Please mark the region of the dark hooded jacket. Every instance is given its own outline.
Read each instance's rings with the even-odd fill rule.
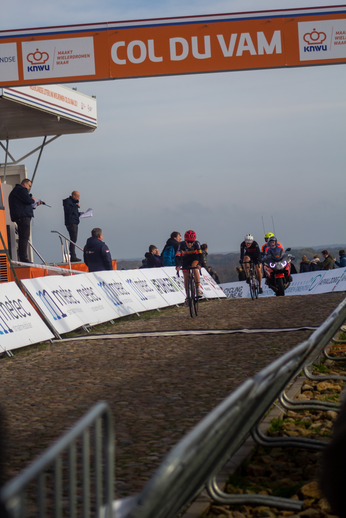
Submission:
[[[99,239],[95,237],[89,237],[84,248],[84,263],[88,266],[89,272],[93,272],[113,269],[112,264],[112,260],[110,252],[108,246],[104,242]]]
[[[78,206],[79,200],[74,200],[71,195],[70,197],[63,200],[64,213],[65,219],[65,226],[76,224],[78,225],[80,221],[80,213],[78,209]]]
[[[25,187],[17,183],[9,195],[9,205],[11,220],[16,221],[21,218],[28,217],[33,218],[33,206],[35,202],[31,195]]]
[[[149,252],[145,253],[146,262],[146,266],[144,267],[149,268],[160,267],[162,266],[161,257],[157,255],[155,255]]]

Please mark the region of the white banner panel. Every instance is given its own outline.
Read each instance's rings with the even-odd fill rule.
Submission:
[[[41,319],[30,303],[14,282],[2,283],[0,286],[0,350],[5,351],[12,350],[37,343],[54,338],[54,336]]]
[[[338,270],[335,271],[340,271],[341,274],[339,280],[333,291],[346,291],[346,268],[341,268]]]
[[[224,283],[220,285],[226,297],[231,298],[237,299],[240,298],[247,298],[247,297],[249,293],[249,288],[248,284],[244,281],[240,281],[236,282]]]
[[[163,267],[162,269],[165,273],[171,280],[175,286],[179,289],[182,295],[181,304],[185,301],[186,296],[185,292],[184,281],[182,272],[180,271],[179,277],[177,276],[177,272],[175,267],[174,266],[171,266],[167,267]]]
[[[215,293],[211,296],[209,290],[207,298],[226,298],[226,296],[223,291],[222,289],[205,269],[206,268],[202,268],[200,274],[201,272],[201,286],[204,293],[205,287],[208,284],[214,292]]]
[[[130,292],[137,297],[137,298],[142,304],[144,308],[142,311],[152,310],[167,306],[166,302],[163,298],[142,273],[142,270],[121,270],[116,272],[122,280],[128,287]]]
[[[184,302],[185,298],[182,292],[175,282],[171,278],[166,272],[164,268],[151,268],[147,269],[142,269],[140,270],[157,291],[164,299],[168,305],[173,305],[180,304]]]
[[[323,272],[324,274],[322,279],[321,277],[319,284],[315,287],[313,292],[314,294],[321,293],[325,293],[334,291],[345,271],[345,268],[329,270]],[[338,290],[341,291],[343,290]]]
[[[111,320],[118,317],[118,314],[101,291],[93,285],[87,274],[66,277],[54,276],[23,280],[22,282],[28,290],[38,306],[59,334],[68,332],[87,324],[93,325]]]
[[[129,287],[125,280],[119,276],[119,271],[102,271],[100,272],[89,273],[88,276],[93,284],[101,290],[108,299],[110,303],[116,310],[119,316],[125,316],[145,311],[145,308],[139,299]]]

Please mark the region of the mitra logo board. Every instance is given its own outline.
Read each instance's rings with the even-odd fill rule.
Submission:
[[[341,59],[346,57],[346,20],[321,20],[323,21],[303,22],[298,24],[299,39],[300,61]]]
[[[44,79],[60,77],[83,76],[90,76],[95,75],[95,66],[93,37],[85,37],[83,38],[73,38],[57,40],[46,40],[22,43],[23,63],[24,80],[33,79]]]

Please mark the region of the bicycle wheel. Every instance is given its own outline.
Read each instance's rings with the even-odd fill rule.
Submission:
[[[198,307],[199,299],[197,293],[197,289],[194,277],[193,279],[193,284],[192,282],[193,288],[193,300],[194,310],[196,317],[198,314]]]
[[[188,298],[190,314],[191,318],[195,317],[194,316],[194,299],[193,301],[194,294],[193,290],[194,280],[192,276],[190,274],[188,281]]]
[[[249,278],[250,282],[249,284],[250,290],[250,294],[253,301],[256,297],[256,277],[254,272],[252,268],[250,266]]]

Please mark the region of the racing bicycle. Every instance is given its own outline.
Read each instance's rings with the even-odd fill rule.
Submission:
[[[198,269],[198,267],[190,267],[188,268],[189,272],[187,288],[187,300],[190,312],[191,318],[198,315],[198,306],[199,298],[197,294],[197,288],[196,284],[193,270]],[[179,270],[177,274],[179,278]]]
[[[254,262],[251,259],[249,263],[249,281],[250,293],[252,300],[258,299],[259,289],[259,284],[257,279],[256,270]],[[244,264],[242,261],[242,267],[246,273],[245,267],[244,269]]]

